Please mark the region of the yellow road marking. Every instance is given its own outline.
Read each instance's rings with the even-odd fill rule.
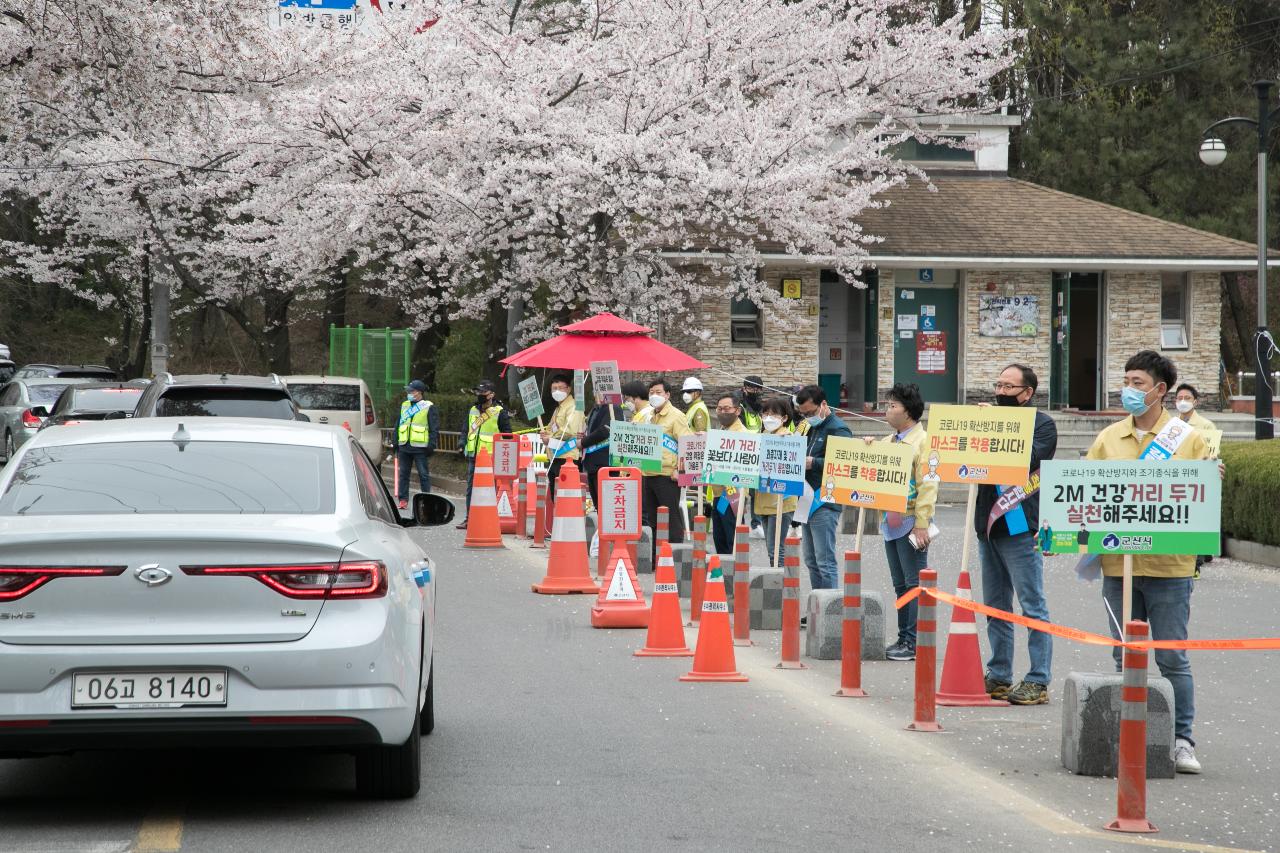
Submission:
[[[137,838],[131,853],[177,853],[181,848],[183,832],[183,819],[181,813],[175,810],[162,813],[153,813],[145,818],[139,830]]]

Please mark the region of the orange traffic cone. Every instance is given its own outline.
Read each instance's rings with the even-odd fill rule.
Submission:
[[[652,656],[663,657],[692,656],[693,652],[687,647],[682,622],[678,586],[676,579],[670,544],[662,542],[656,571],[654,590],[646,643],[643,648],[634,652],[634,656]]]
[[[534,592],[544,594],[598,593],[600,588],[590,579],[582,484],[577,466],[570,460],[562,466],[557,480],[555,520],[549,552],[547,573],[542,582],[531,586]],[[495,506],[494,521],[496,530],[497,517]]]
[[[491,453],[487,447],[482,447],[476,459],[473,484],[471,505],[468,514],[466,537],[463,544],[467,548],[504,548],[499,522]]]
[[[953,609],[940,685],[936,695],[936,704],[946,706],[998,706],[1009,705],[1004,701],[991,699],[985,689],[984,678],[975,617],[972,611],[957,607]],[[962,570],[959,576],[956,595],[960,598],[972,599],[970,578],[967,570]]]
[[[612,567],[605,585],[601,586],[597,601],[591,611],[591,625],[597,628],[643,628],[649,625],[650,612],[629,554],[625,546],[619,547],[615,544],[612,548],[608,563]]]
[[[746,682],[748,678],[736,670],[736,664],[723,576],[718,555],[711,555],[709,565],[710,573],[707,578],[705,589],[693,666],[690,672],[679,677],[680,681],[694,682],[707,681],[730,682]]]

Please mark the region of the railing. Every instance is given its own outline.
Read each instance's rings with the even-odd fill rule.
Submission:
[[[1235,391],[1238,396],[1246,397],[1254,395],[1252,388],[1246,392],[1245,383],[1246,378],[1249,382],[1251,387],[1256,377],[1256,372],[1251,372],[1237,371]],[[1276,371],[1271,374],[1273,394],[1280,395],[1280,371]]]
[[[438,440],[436,451],[441,452],[449,452],[458,453],[462,452],[461,439],[461,431],[446,431],[442,430],[437,432]],[[395,430],[391,428],[382,428],[382,447],[389,449],[394,447],[394,438]]]

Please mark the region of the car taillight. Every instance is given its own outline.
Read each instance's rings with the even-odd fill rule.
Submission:
[[[376,418],[371,398],[367,393],[364,397],[364,426],[370,426],[374,425]]]
[[[0,566],[0,602],[14,601],[25,596],[54,579],[72,577],[91,577],[118,576],[126,570],[126,566]]]
[[[384,564],[375,560],[332,564],[283,565],[269,566],[180,566],[184,574],[196,576],[239,576],[252,577],[286,597],[300,599],[350,599],[383,597],[387,591],[387,577]]]
[[[42,423],[41,418],[33,414],[30,409],[25,409],[21,414],[21,422],[24,427],[29,428],[38,428]]]

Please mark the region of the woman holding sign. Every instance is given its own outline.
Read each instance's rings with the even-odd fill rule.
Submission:
[[[762,520],[765,532],[766,549],[770,566],[775,566],[775,545],[780,535],[785,535],[791,525],[791,521],[799,500],[794,496],[786,497],[759,491],[754,496],[754,511]],[[788,399],[781,397],[772,397],[765,401],[761,409],[763,433],[775,435],[791,435],[790,421],[791,407]]]
[[[905,443],[913,449],[911,484],[905,513],[884,512],[880,528],[896,596],[900,597],[919,585],[919,572],[928,566],[929,529],[933,518],[938,486],[937,480],[927,478],[929,445],[927,433],[919,422],[924,412],[924,402],[917,385],[897,383],[889,390],[885,420],[895,433],[881,440],[892,443]],[[915,659],[917,619],[917,604],[915,600],[897,611],[898,631],[897,641],[886,649],[886,658],[895,661],[911,661]],[[868,436],[865,440],[869,445],[874,440]]]

